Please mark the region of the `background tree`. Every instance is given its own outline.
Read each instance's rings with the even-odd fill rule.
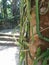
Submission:
[[[17,0],[12,0],[12,11],[14,17],[16,14],[16,4]]]
[[[2,0],[3,6],[4,18],[7,18],[7,3],[6,5],[7,0]]]

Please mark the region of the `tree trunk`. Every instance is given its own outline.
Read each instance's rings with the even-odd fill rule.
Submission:
[[[3,5],[3,6],[4,18],[7,18],[7,6],[6,1],[8,0],[4,0],[2,1]]]
[[[12,3],[12,10],[13,16],[16,16],[16,4],[17,0],[13,0]]]

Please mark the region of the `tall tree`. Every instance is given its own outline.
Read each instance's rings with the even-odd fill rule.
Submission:
[[[3,6],[4,18],[7,18],[7,2],[6,4],[7,0],[2,0]]]
[[[16,4],[17,0],[12,0],[12,10],[13,16],[16,16]]]

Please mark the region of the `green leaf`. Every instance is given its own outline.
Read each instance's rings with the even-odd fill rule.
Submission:
[[[34,64],[32,65],[38,65],[38,62],[36,58],[34,61]]]
[[[39,57],[41,53],[41,49],[40,46],[37,50],[36,57]]]
[[[47,52],[48,51],[44,52],[36,59],[39,60],[47,56]]]
[[[46,57],[43,61],[43,64],[41,65],[47,65],[47,61]]]
[[[49,49],[48,49],[40,55],[37,59],[38,60],[43,59],[41,58],[49,57]]]

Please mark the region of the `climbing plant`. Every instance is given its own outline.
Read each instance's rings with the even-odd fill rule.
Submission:
[[[30,2],[31,0],[22,0],[20,1],[20,39],[19,38],[20,46],[21,46],[21,50],[20,50],[20,65],[22,65],[23,62],[24,62],[24,65],[28,65],[28,62],[27,62],[27,55],[29,53],[30,56],[33,62],[34,61],[34,64],[33,65],[38,65],[39,61],[41,60],[42,65],[47,65],[47,61],[49,57],[49,49],[47,49],[45,52],[41,53],[41,50],[40,47],[37,49],[36,58],[34,59],[32,58],[30,51],[29,51],[29,44],[28,44],[30,40],[30,20],[31,20],[31,17],[30,17]],[[36,3],[37,6],[37,3]],[[37,12],[36,12],[38,14]],[[37,1],[36,2],[37,2]],[[36,9],[37,9],[37,8]],[[37,11],[37,10],[36,10]]]
[[[30,37],[30,1],[32,0],[21,0],[20,3],[20,41],[19,39],[21,47],[20,54],[20,65],[22,65],[22,62],[24,62],[24,65],[28,65],[27,60],[27,52],[29,51],[28,44]]]

